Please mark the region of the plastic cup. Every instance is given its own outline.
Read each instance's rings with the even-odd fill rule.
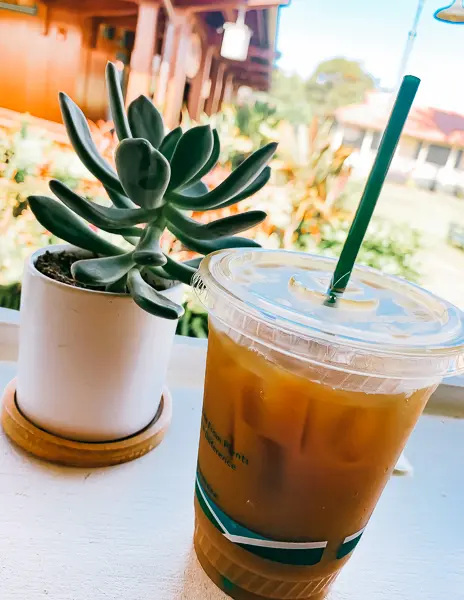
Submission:
[[[463,314],[451,304],[410,283],[368,268],[356,267],[346,291],[333,307],[324,303],[335,263],[332,259],[284,251],[233,249],[212,254],[202,262],[194,287],[209,313],[210,332],[195,495],[195,549],[201,564],[212,580],[233,598],[322,599],[359,542],[386,483],[430,395],[444,377],[464,371],[464,337]]]

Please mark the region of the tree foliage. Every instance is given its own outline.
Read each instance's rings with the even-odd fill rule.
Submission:
[[[375,79],[365,71],[359,62],[348,60],[344,58],[335,58],[320,63],[309,79],[305,80],[296,74],[287,74],[277,69],[274,73],[270,97],[277,107],[279,116],[296,124],[309,122],[313,116],[332,116],[337,109],[343,106],[362,102],[367,91],[375,87]]]
[[[364,71],[360,63],[342,58],[336,58],[324,62],[319,65],[307,83],[306,86],[313,105],[325,114],[331,114],[340,107],[361,102],[364,98],[366,91],[375,88],[375,82],[370,74]]]
[[[272,86],[269,95],[270,99],[275,105],[277,109],[277,114],[283,119],[295,124],[306,124],[310,122],[313,115],[313,112],[310,100],[308,96],[307,82],[296,74],[286,74],[279,69],[275,69],[272,80]]]

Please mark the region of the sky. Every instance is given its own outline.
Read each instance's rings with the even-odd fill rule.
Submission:
[[[362,63],[363,67],[379,80],[381,86],[391,88],[395,86],[403,52],[415,15],[419,0],[291,0],[290,5],[281,9],[278,39],[278,48],[282,55],[277,64],[286,72],[295,72],[304,77],[309,77],[320,62],[326,59],[342,56]],[[436,10],[450,4],[452,0],[426,0],[407,72],[423,79],[416,100],[418,104],[464,113],[464,26],[439,22],[432,17]]]

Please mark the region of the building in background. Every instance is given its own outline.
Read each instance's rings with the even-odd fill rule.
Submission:
[[[58,91],[65,91],[79,104],[88,118],[95,121],[109,118],[105,87],[104,70],[107,60],[115,61],[120,68],[126,104],[141,94],[147,94],[162,109],[168,127],[174,127],[178,124],[183,106],[187,106],[192,117],[197,119],[203,111],[211,115],[219,110],[223,102],[231,99],[234,90],[244,85],[263,90],[268,88],[276,52],[276,36],[279,6],[289,4],[288,0],[180,0],[10,0],[0,3],[0,107],[20,112],[27,112],[36,117],[53,121],[61,121],[57,97]],[[245,62],[221,57],[224,23],[237,21],[238,9],[245,5],[247,9],[245,23],[250,29],[251,39]]]
[[[428,107],[419,107],[412,108],[389,173],[389,177],[401,182],[412,181],[433,190],[438,189],[462,195],[464,191],[464,115]],[[379,145],[382,133],[386,125],[390,103],[390,95],[373,91],[368,93],[364,103],[340,108],[336,113],[336,122],[332,136],[332,143],[335,148],[342,143],[356,150],[353,156],[353,165],[360,176],[366,176],[370,170]]]

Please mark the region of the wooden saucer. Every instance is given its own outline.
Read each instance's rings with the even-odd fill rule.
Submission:
[[[16,390],[16,379],[13,379],[5,388],[2,400],[2,408],[1,421],[4,431],[11,440],[25,451],[34,455],[39,458],[50,462],[69,466],[82,467],[101,467],[119,464],[133,460],[146,454],[152,450],[162,441],[171,421],[172,413],[172,398],[167,388],[164,389],[159,409],[154,419],[145,429],[131,437],[112,442],[101,442],[97,443],[79,442],[60,437],[43,430],[36,426],[22,414],[17,404],[15,396]]]

